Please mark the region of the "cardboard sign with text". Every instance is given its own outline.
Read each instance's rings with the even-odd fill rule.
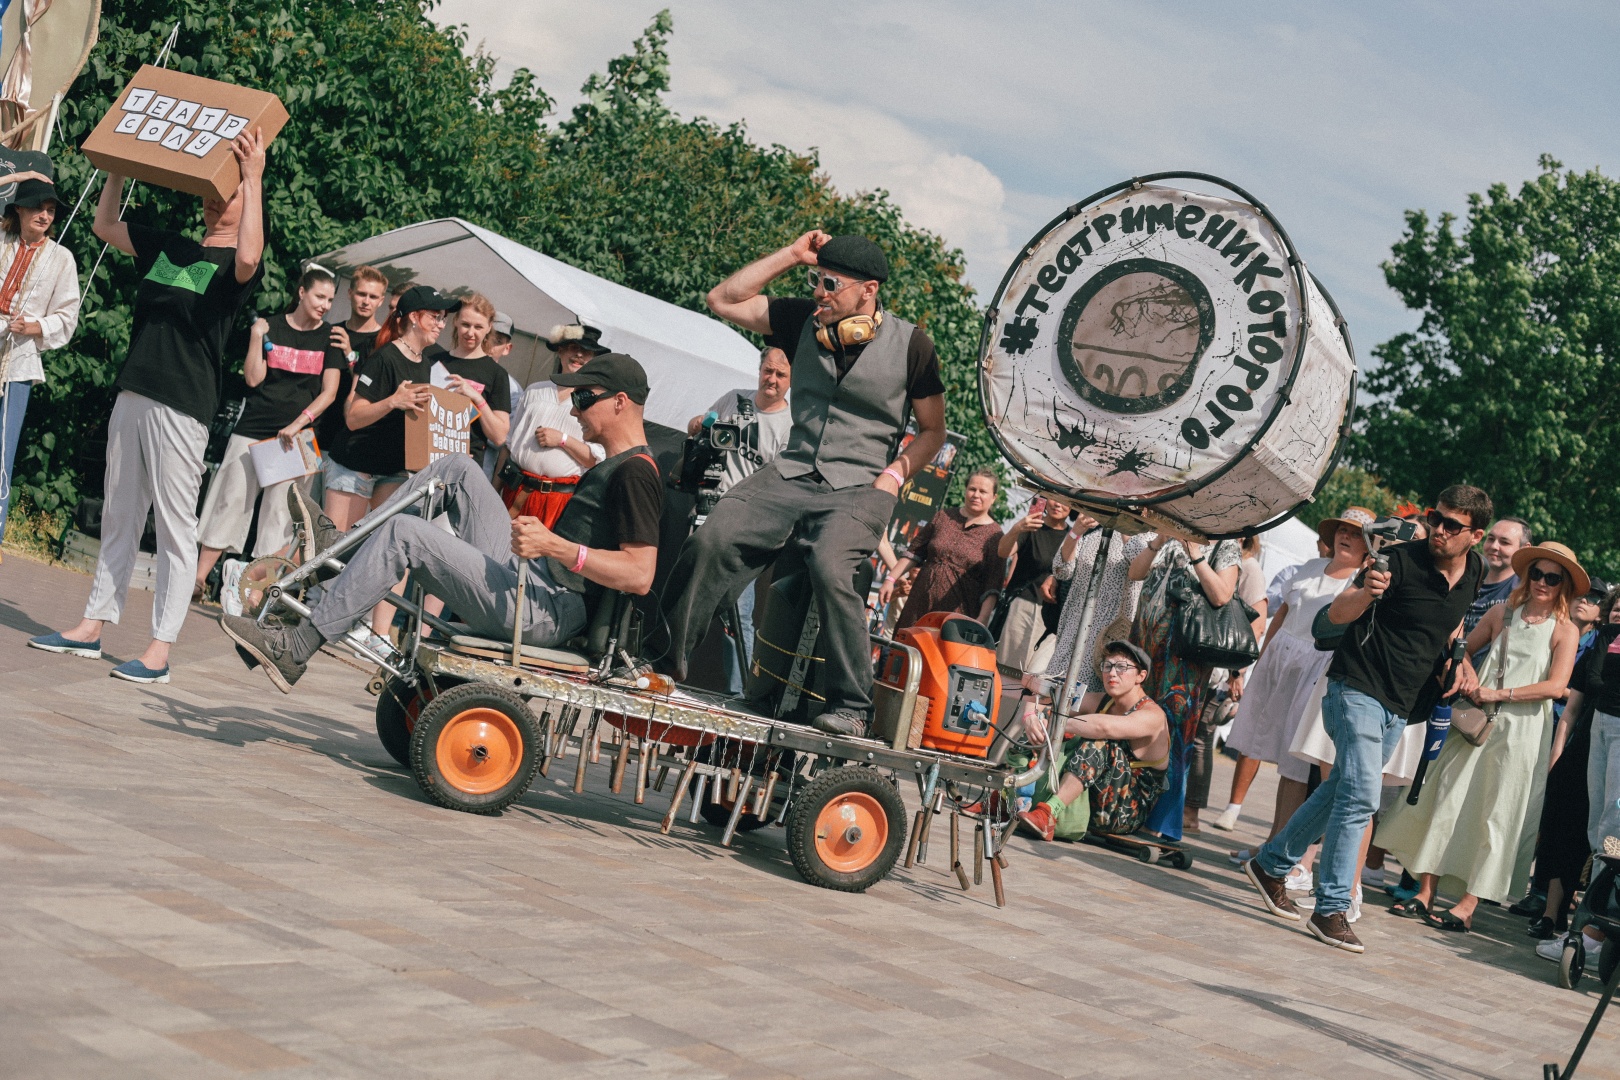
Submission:
[[[262,129],[267,146],[287,122],[288,114],[275,94],[145,64],[132,78],[110,112],[98,124],[80,148],[96,167],[149,183],[201,196],[229,200],[240,182],[240,171],[230,145],[236,136],[257,126]]]
[[[470,453],[470,429],[476,415],[470,398],[438,387],[429,386],[432,398],[427,408],[413,415],[407,412],[405,423],[405,466],[408,471],[416,472],[442,457],[456,453]]]

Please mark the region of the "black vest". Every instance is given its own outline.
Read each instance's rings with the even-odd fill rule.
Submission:
[[[634,457],[643,456],[656,467],[648,447],[641,445],[630,448],[599,463],[583,474],[552,531],[564,539],[595,549],[618,550],[620,542],[610,517],[605,511],[608,487],[612,477],[619,467]],[[593,603],[604,589],[571,569],[573,564],[548,557],[547,562],[553,580],[571,590],[585,595],[588,603]]]

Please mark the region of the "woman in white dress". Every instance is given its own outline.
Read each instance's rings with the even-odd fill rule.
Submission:
[[[1512,568],[1522,581],[1505,602],[1490,609],[1467,639],[1470,655],[1490,646],[1472,702],[1495,713],[1495,722],[1483,746],[1472,745],[1455,728],[1449,733],[1416,806],[1398,800],[1378,829],[1377,842],[1420,879],[1419,890],[1410,901],[1390,907],[1391,913],[1424,920],[1440,930],[1468,932],[1480,898],[1499,902],[1528,877],[1540,819],[1550,752],[1553,701],[1563,695],[1572,673],[1579,634],[1569,617],[1569,602],[1589,589],[1589,578],[1567,546],[1550,542],[1515,551]],[[1441,877],[1463,894],[1448,912],[1432,911]]]
[[[1220,823],[1229,817],[1236,823],[1232,805],[1240,806],[1261,762],[1285,763],[1295,730],[1311,711],[1320,712],[1321,695],[1317,687],[1333,655],[1316,649],[1311,627],[1318,613],[1335,599],[1361,567],[1368,553],[1361,529],[1377,517],[1369,509],[1352,506],[1339,517],[1324,519],[1318,526],[1319,537],[1332,548],[1332,557],[1307,561],[1289,583],[1281,605],[1272,620],[1260,656],[1252,670],[1227,745],[1242,756],[1234,775],[1232,797]],[[1307,796],[1306,783],[1283,776],[1279,779],[1272,830],[1273,837]]]

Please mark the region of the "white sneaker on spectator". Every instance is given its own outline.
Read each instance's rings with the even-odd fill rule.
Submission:
[[[1347,921],[1352,924],[1360,920],[1362,914],[1363,892],[1362,886],[1358,883],[1353,892],[1349,908],[1346,913]]]
[[[1568,934],[1558,936],[1539,942],[1535,948],[1536,954],[1543,959],[1556,963],[1561,961]],[[1585,942],[1585,968],[1596,970],[1601,950],[1600,942],[1594,949],[1594,942],[1588,938]]]
[[[1386,868],[1375,869],[1363,866],[1361,873],[1361,885],[1377,890],[1385,889],[1389,883],[1389,875]]]
[[[1213,828],[1223,831],[1233,831],[1237,823],[1239,814],[1241,810],[1241,804],[1229,804],[1221,814],[1211,823]]]
[[[1285,877],[1285,888],[1290,893],[1310,894],[1314,892],[1314,878],[1311,871],[1301,866],[1294,866]]]

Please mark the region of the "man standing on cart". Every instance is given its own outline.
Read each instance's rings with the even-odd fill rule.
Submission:
[[[930,461],[946,439],[944,392],[934,345],[923,330],[883,309],[878,294],[889,273],[884,251],[869,238],[812,231],[733,274],[708,294],[708,306],[720,317],[770,338],[792,358],[792,426],[786,447],[775,460],[729,490],[683,547],[669,580],[680,589],[665,605],[671,636],[669,663],[677,679],[683,678],[689,655],[706,632],[717,606],[733,601],[743,586],[771,563],[795,535],[804,548],[806,565],[821,611],[820,655],[825,659],[826,710],[814,722],[820,730],[860,736],[866,734],[872,705],[872,675],[864,599],[853,586],[857,568],[875,550],[905,479]],[[813,299],[767,298],[762,292],[776,277],[807,266]],[[894,452],[913,412],[919,432],[903,453]]]
[[[587,440],[602,444],[608,456],[584,475],[553,530],[533,516],[513,519],[478,464],[466,454],[449,454],[428,466],[356,527],[385,514],[430,478],[444,481],[436,511],[445,513],[455,533],[446,533],[421,516],[423,503],[390,517],[360,545],[341,573],[323,585],[324,593],[307,618],[286,626],[262,626],[248,617],[223,616],[221,626],[251,665],[257,663],[284,694],[302,675],[310,658],[325,642],[343,637],[410,571],[467,623],[472,634],[504,639],[510,633],[521,601],[523,643],[550,648],[568,642],[586,628],[589,608],[608,589],[639,595],[649,592],[654,577],[663,491],[658,469],[647,448],[642,416],[649,389],[641,364],[625,354],[598,355],[575,372],[553,376],[554,383],[573,387],[573,411]],[[300,523],[317,534],[316,547],[322,552],[339,538],[330,523],[321,518]],[[519,559],[531,560],[522,599],[517,594]]]

